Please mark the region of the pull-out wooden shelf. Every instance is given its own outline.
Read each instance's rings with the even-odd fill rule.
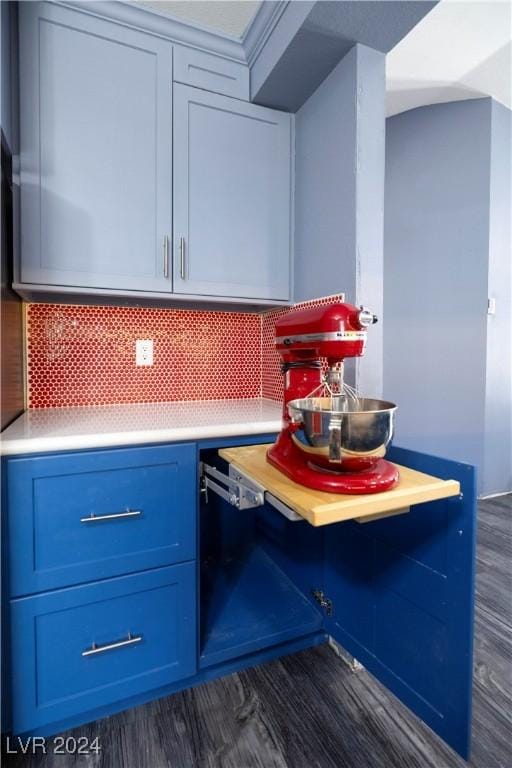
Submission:
[[[400,481],[393,489],[380,493],[364,495],[347,495],[326,493],[307,488],[292,481],[268,463],[266,459],[266,454],[269,444],[220,449],[219,455],[309,522],[315,527],[353,519],[363,522],[404,512],[412,505],[458,495],[460,491],[460,483],[454,480],[443,480],[397,464],[400,471]]]

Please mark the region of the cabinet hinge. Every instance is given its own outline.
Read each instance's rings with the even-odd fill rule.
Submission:
[[[322,590],[316,589],[312,589],[312,595],[315,600],[324,611],[328,617],[333,616],[333,607],[332,600],[328,598]]]

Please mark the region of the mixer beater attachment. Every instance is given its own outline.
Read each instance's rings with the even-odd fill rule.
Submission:
[[[343,363],[340,363],[335,366],[329,367],[326,372],[322,377],[321,383],[310,392],[306,399],[311,401],[311,407],[316,410],[328,410],[336,412],[352,412],[360,409],[360,398],[358,390],[345,382],[344,377]]]

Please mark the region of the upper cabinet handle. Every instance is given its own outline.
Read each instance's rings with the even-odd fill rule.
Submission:
[[[185,238],[181,236],[179,240],[180,258],[180,276],[182,280],[186,280],[186,271],[185,248]]]
[[[168,237],[166,234],[163,239],[163,267],[164,277],[167,278],[169,277],[169,265],[168,242]]]

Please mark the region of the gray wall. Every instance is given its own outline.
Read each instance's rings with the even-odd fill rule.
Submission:
[[[385,88],[384,55],[364,46],[356,45],[349,52],[296,114],[295,286],[294,297],[296,302],[343,291],[350,302],[367,305],[382,318],[383,295],[381,278],[383,263],[384,139],[385,119],[384,104]],[[365,393],[378,397],[382,387],[382,323],[370,328],[367,354],[354,371],[354,366],[347,365],[347,375]]]
[[[510,489],[510,458],[510,421],[504,403],[510,390],[510,348],[505,313],[511,311],[506,288],[501,291],[496,318],[487,318],[488,285],[490,277],[494,287],[507,281],[503,234],[503,191],[506,160],[497,144],[493,143],[493,161],[491,151],[494,105],[490,98],[429,106],[407,112],[387,120],[386,156],[384,290],[385,335],[384,342],[384,396],[398,403],[396,444],[478,465],[481,493]],[[498,327],[487,347],[488,327],[492,322]],[[490,466],[498,460],[501,468],[491,473]],[[496,242],[490,257],[490,238]],[[498,432],[500,413],[504,421]],[[495,390],[486,397],[488,386]],[[491,175],[494,193],[491,199]]]
[[[487,317],[487,354],[485,432],[483,478],[483,487],[486,493],[496,493],[512,489],[512,263],[511,240],[511,146],[512,114],[505,106],[493,101],[491,116],[490,213],[488,294],[496,300],[496,314]]]

